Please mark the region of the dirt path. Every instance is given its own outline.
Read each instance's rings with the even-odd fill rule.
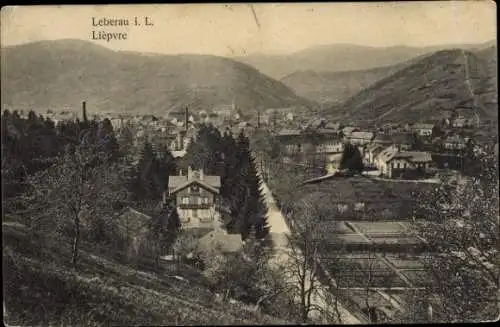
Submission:
[[[274,198],[266,183],[262,181],[262,192],[268,208],[268,223],[270,227],[270,234],[277,248],[277,250],[273,262],[277,264],[285,262],[289,259],[288,254],[290,250],[287,236],[291,236],[291,232],[286,223],[283,215],[277,206]],[[341,319],[343,324],[363,324],[360,320],[355,317],[340,304],[339,306],[339,310],[341,314]],[[325,296],[321,293],[326,292],[321,289],[317,294],[313,295],[312,300],[314,304],[323,308],[327,306],[324,300]],[[294,283],[293,277],[290,277],[290,282]],[[262,180],[261,176],[258,177]]]

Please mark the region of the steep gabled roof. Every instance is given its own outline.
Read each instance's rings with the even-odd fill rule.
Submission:
[[[371,132],[353,131],[350,135],[351,138],[355,138],[362,139],[370,140],[373,138],[374,134]]]
[[[380,152],[384,149],[381,145],[373,143],[371,143],[367,146],[366,151],[378,152]]]
[[[431,154],[429,152],[421,151],[406,151],[408,152],[403,152],[408,158],[411,162],[431,162],[432,160]]]
[[[395,156],[398,151],[394,146],[390,146],[380,152],[377,157],[384,162],[388,162],[389,161]]]
[[[185,188],[194,183],[195,183],[215,193],[219,193],[219,189],[221,185],[220,176],[204,176],[202,180],[194,178],[188,180],[188,176],[169,176],[169,180],[168,187],[171,193],[175,193]]]

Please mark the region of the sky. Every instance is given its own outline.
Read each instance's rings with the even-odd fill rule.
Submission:
[[[125,50],[174,54],[181,53],[209,54],[227,56],[237,56],[255,53],[276,54],[287,54],[313,46],[340,43],[347,43],[370,46],[388,46],[397,45],[420,46],[447,44],[467,44],[487,42],[496,38],[496,4],[492,1],[431,1],[427,2],[336,3],[240,4],[201,4],[111,5],[15,6],[1,8],[1,46],[12,45],[43,40],[70,39],[88,40],[115,50]],[[92,25],[92,19],[111,18],[128,19],[132,25],[136,15],[141,23],[146,15],[155,26],[117,26],[97,27]],[[127,40],[92,40],[92,32],[127,33]]]

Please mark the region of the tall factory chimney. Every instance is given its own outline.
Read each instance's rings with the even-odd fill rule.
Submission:
[[[82,111],[83,121],[85,121],[86,123],[87,119],[86,106],[86,101],[83,101],[82,104]]]
[[[188,130],[188,126],[189,116],[188,108],[186,105],[185,112],[185,128],[186,132]]]
[[[257,127],[260,128],[260,110],[258,110],[258,115],[257,119],[258,117],[257,123]]]

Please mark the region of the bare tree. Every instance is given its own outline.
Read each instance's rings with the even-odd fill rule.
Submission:
[[[302,206],[291,213],[295,216],[301,216],[297,221],[296,229],[288,239],[290,244],[288,254],[283,260],[283,270],[284,278],[288,283],[290,291],[297,300],[301,321],[305,323],[310,320],[312,312],[321,313],[324,307],[317,304],[323,300],[318,300],[319,294],[324,291],[318,277],[320,250],[320,239],[316,236],[319,232],[317,229],[317,213],[316,208],[306,201],[302,201]]]
[[[96,216],[111,216],[115,204],[123,200],[126,196],[126,192],[120,188],[119,171],[114,167],[104,164],[98,166],[92,163],[94,157],[91,151],[77,146],[74,150],[69,150],[62,156],[47,170],[30,177],[29,181],[30,191],[23,199],[33,210],[30,217],[30,224],[33,231],[42,234],[52,234],[56,232],[64,235],[69,232],[71,240],[72,265],[76,266],[78,259],[82,228],[87,226]]]
[[[478,321],[497,318],[500,311],[500,302],[499,285],[500,281],[499,264],[499,243],[498,158],[492,155],[484,154],[481,158],[481,170],[476,177],[453,180],[446,180],[438,187],[429,192],[417,194],[421,211],[428,217],[417,224],[416,231],[427,243],[430,251],[423,261],[432,284],[428,287],[426,298],[434,298],[432,320],[440,322],[444,321],[451,322]]]

